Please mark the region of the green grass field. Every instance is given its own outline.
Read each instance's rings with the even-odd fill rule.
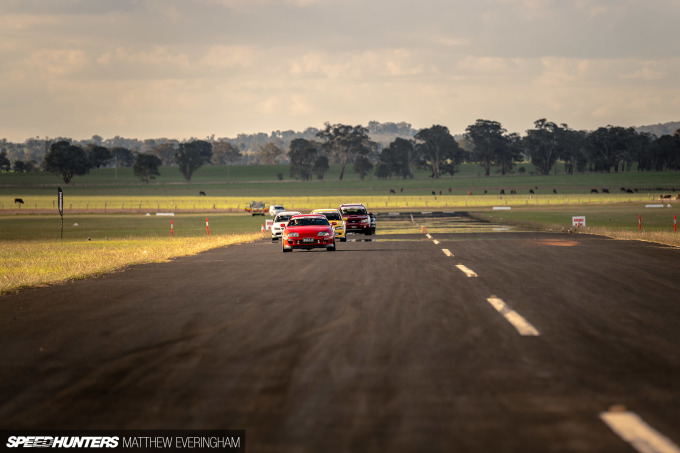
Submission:
[[[673,229],[673,216],[680,214],[680,200],[665,200],[663,208],[645,208],[646,204],[658,204],[658,195],[680,187],[680,172],[589,174],[540,176],[531,174],[482,177],[479,166],[465,164],[455,176],[433,180],[424,169],[413,179],[379,180],[372,176],[362,180],[349,168],[343,181],[338,180],[339,168],[334,165],[324,179],[305,182],[290,180],[287,166],[201,167],[189,185],[176,168],[162,168],[160,177],[147,185],[136,179],[130,169],[100,169],[82,177],[75,177],[72,184],[65,185],[53,174],[0,174],[0,293],[31,286],[54,283],[114,271],[131,264],[158,261],[264,237],[260,230],[267,217],[252,217],[243,210],[251,200],[261,200],[304,212],[321,207],[336,207],[345,202],[363,202],[374,212],[438,210],[467,211],[494,222],[515,224],[530,228],[563,231],[571,229],[571,216],[586,215],[587,227],[580,232],[601,234],[617,238],[647,240],[680,246],[677,234]],[[64,190],[64,223],[62,240],[61,219],[57,211],[57,186]],[[592,194],[591,189],[609,188],[610,194]],[[637,188],[639,192],[631,194],[621,192],[620,188]],[[174,212],[174,217],[156,216],[157,212]],[[26,202],[20,207],[13,202],[20,197]],[[493,211],[497,206],[512,208],[508,211]],[[174,227],[174,237],[169,236],[171,219]],[[642,233],[638,229],[639,214],[643,222]],[[209,222],[210,236],[206,232],[206,216]],[[283,180],[277,179],[277,172],[285,175]],[[503,188],[507,195],[498,194]]]

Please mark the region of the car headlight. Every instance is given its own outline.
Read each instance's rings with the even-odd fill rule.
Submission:
[[[319,232],[318,235],[319,236],[323,237],[328,236],[329,236],[329,233],[327,232]]]
[[[291,233],[288,233],[287,237],[299,237],[299,233],[295,232]]]
[[[369,219],[363,219],[362,218],[361,223],[369,223]]]

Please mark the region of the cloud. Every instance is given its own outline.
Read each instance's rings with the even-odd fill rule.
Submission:
[[[240,132],[321,126],[324,121],[365,122],[369,120],[406,121],[421,127],[444,123],[455,133],[480,118],[498,120],[510,131],[525,131],[541,116],[582,128],[599,126],[601,122],[626,125],[677,120],[680,114],[676,82],[680,77],[680,42],[675,35],[680,3],[661,0],[481,0],[473,2],[458,0],[286,0],[4,0],[0,6],[0,99],[0,136],[16,140],[35,135],[167,135],[233,135]]]

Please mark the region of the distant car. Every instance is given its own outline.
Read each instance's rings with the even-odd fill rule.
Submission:
[[[346,242],[346,230],[345,223],[339,210],[335,209],[317,209],[312,211],[312,214],[321,214],[325,216],[333,227],[335,231],[335,238],[341,242]]]
[[[363,204],[356,203],[352,204],[342,204],[339,209],[341,212],[346,225],[346,232],[363,233],[366,235],[371,235],[372,233],[369,214],[366,208]]]
[[[283,205],[271,205],[269,208],[269,215],[272,216],[276,216],[278,213],[286,211]]]
[[[371,212],[369,213],[371,229],[371,234],[375,234],[376,228],[376,219],[375,215]]]
[[[301,213],[296,211],[284,211],[278,213],[275,217],[272,225],[271,232],[272,241],[276,241],[281,237],[286,225],[290,218]]]
[[[247,205],[245,209],[246,211],[251,213],[252,216],[259,215],[265,216],[265,203],[260,201],[253,201],[248,205]]]
[[[332,226],[323,214],[303,214],[293,216],[288,222],[282,234],[282,252],[290,252],[294,249],[302,249],[325,248],[329,251],[335,251],[335,234]]]

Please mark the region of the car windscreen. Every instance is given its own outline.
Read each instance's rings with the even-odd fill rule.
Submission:
[[[367,213],[365,209],[361,208],[343,208],[341,212],[345,215],[366,215]]]
[[[324,218],[316,217],[305,217],[301,218],[291,219],[287,226],[328,226],[329,224],[328,220]]]
[[[280,222],[287,222],[293,216],[291,215],[277,215],[274,221],[275,223]]]
[[[339,213],[335,212],[330,212],[332,213],[323,213],[324,216],[329,220],[338,221],[342,220],[341,216]]]

